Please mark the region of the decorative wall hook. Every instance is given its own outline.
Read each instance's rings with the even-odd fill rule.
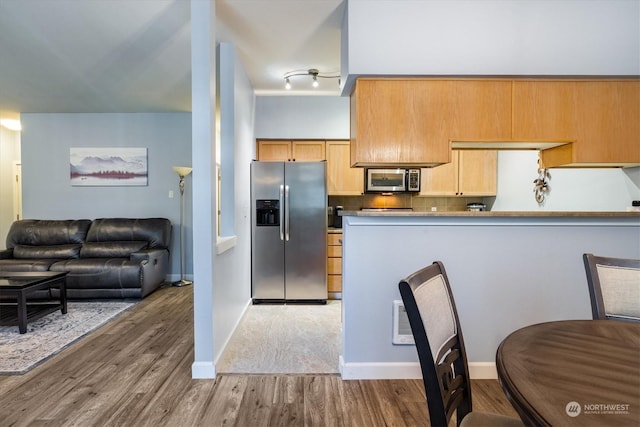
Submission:
[[[549,181],[551,176],[547,169],[542,167],[540,159],[538,159],[538,178],[533,181],[534,185],[533,191],[535,196],[535,199],[538,204],[542,204],[545,198],[545,194],[550,191]]]

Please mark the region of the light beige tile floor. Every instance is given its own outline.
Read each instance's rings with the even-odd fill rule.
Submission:
[[[286,373],[297,374],[301,373],[322,374],[338,373],[339,356],[341,351],[341,301],[331,300],[325,305],[302,305],[298,304],[274,305],[269,304],[251,305],[231,338],[216,367],[217,373],[234,373],[245,374]]]

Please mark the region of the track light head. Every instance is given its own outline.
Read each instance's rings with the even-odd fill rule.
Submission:
[[[319,83],[318,78],[323,78],[338,79],[338,86],[340,86],[340,76],[335,73],[321,73],[318,69],[313,68],[306,70],[300,70],[289,72],[284,75],[285,84],[285,88],[290,91],[291,87],[290,77],[301,76],[312,76],[312,88],[319,88]]]

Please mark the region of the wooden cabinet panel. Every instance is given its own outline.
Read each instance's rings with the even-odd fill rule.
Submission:
[[[325,141],[292,141],[292,159],[295,161],[321,161],[326,159],[325,154]]]
[[[261,161],[290,161],[292,158],[291,145],[291,141],[286,141],[267,140],[263,141],[258,141],[258,148],[257,159]]]
[[[497,192],[497,151],[493,150],[458,150],[459,157],[458,190],[460,195],[467,196],[494,196]]]
[[[431,168],[425,168],[421,169],[421,188],[420,195],[443,196],[454,196],[458,194],[458,157],[457,152],[453,152],[451,162]]]
[[[341,293],[342,291],[342,275],[330,275],[329,274],[327,283],[328,285],[328,292],[333,293]]]
[[[550,81],[513,81],[513,140],[557,140],[576,141],[570,146],[553,148],[542,152],[543,161],[546,167],[561,166],[610,166],[614,165],[625,166],[640,165],[640,84],[639,80],[619,81],[610,80]]]
[[[449,136],[449,119],[450,111],[448,82],[440,80],[408,79],[358,79],[351,97],[351,164],[360,166],[388,164],[399,165],[424,164],[442,164],[450,161]]]
[[[327,187],[328,195],[361,195],[364,190],[364,172],[362,168],[350,168],[350,141],[326,141],[326,148],[327,170]]]
[[[511,137],[511,114],[512,84],[511,80],[451,80],[449,84],[451,110],[449,140],[458,141],[499,140],[508,141]]]
[[[497,152],[493,150],[452,150],[452,163],[430,168],[421,169],[421,190],[420,195],[435,196],[489,196],[496,195],[497,187]]]
[[[328,274],[330,275],[337,274],[341,274],[342,272],[342,258],[328,258]]]
[[[328,256],[327,261],[327,268],[328,274],[327,279],[328,293],[342,293],[342,233],[327,233],[327,252]]]
[[[335,258],[342,257],[342,246],[328,246],[327,249],[327,256],[331,258]]]
[[[342,245],[341,241],[342,237],[342,233],[329,233],[328,236],[327,241],[328,239],[328,245],[333,246],[340,246]]]
[[[278,140],[259,140],[257,144],[257,158],[261,161],[320,161],[325,160],[325,141],[300,141]]]

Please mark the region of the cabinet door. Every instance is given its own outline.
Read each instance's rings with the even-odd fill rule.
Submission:
[[[350,168],[350,141],[326,141],[326,147],[327,169],[327,189],[329,195],[361,195],[364,190],[364,172],[362,168]]]
[[[258,141],[258,160],[263,161],[290,161],[292,158],[291,145],[291,141],[262,140],[264,141]]]
[[[497,181],[497,150],[452,150],[452,163],[430,168],[421,169],[421,190],[420,195],[433,196],[487,196],[496,195]]]
[[[458,156],[455,149],[452,153],[452,161],[448,163],[431,168],[425,168],[421,169],[421,188],[420,195],[437,196],[454,196],[458,194]]]
[[[512,84],[511,80],[451,80],[450,85],[451,101],[451,126],[450,139],[454,141],[500,140],[508,141],[511,137],[511,118]]]
[[[563,147],[542,151],[546,166],[558,166],[564,164],[576,166],[621,165],[640,164],[640,145],[637,140],[640,132],[640,81],[513,81],[513,140],[569,141],[575,141],[571,148]],[[557,152],[566,154],[547,163],[544,152]]]
[[[493,150],[458,150],[458,194],[462,196],[495,196],[497,191],[497,151]]]
[[[295,161],[322,161],[326,159],[325,154],[325,141],[292,141],[292,159]]]
[[[351,157],[352,165],[365,166],[375,164],[442,164],[450,161],[449,136],[449,94],[447,81],[437,80],[408,79],[359,79],[351,96]]]

